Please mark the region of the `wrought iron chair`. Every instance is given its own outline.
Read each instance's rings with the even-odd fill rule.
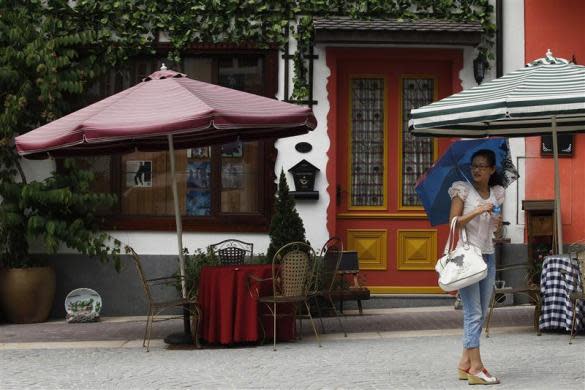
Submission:
[[[313,279],[315,263],[315,252],[310,246],[302,242],[292,242],[281,247],[276,253],[273,258],[272,267],[272,277],[268,279],[259,279],[250,274],[250,279],[257,282],[272,280],[272,295],[268,296],[260,296],[257,298],[259,303],[266,306],[269,310],[269,314],[273,319],[273,350],[276,351],[277,317],[288,315],[292,315],[295,320],[298,307],[299,304],[303,303],[309,313],[309,317],[320,348],[321,345],[318,333],[310,313],[309,306],[307,300],[309,289]],[[291,304],[295,307],[291,314],[287,313],[277,313],[278,304]],[[262,318],[259,319],[265,338],[266,333],[263,323]]]
[[[246,257],[253,258],[253,244],[234,239],[228,239],[218,243],[210,245],[211,250],[217,255],[222,265],[236,265],[245,263]]]
[[[578,308],[577,303],[579,301],[585,301],[585,250],[582,248],[577,254],[576,259],[578,267],[578,273],[575,275],[567,275],[563,272],[563,277],[570,280],[574,286],[573,291],[569,294],[569,298],[572,304],[572,310],[573,312],[571,329],[570,333],[569,344],[572,344],[572,339],[575,338],[575,332]],[[582,312],[580,316],[584,316]]]
[[[491,299],[487,318],[485,322],[486,326],[485,331],[486,337],[489,337],[489,326],[492,316],[493,310],[496,306],[498,296],[505,294],[520,295],[528,297],[530,303],[535,306],[533,327],[539,337],[541,333],[539,326],[539,321],[542,302],[540,294],[540,287],[534,283],[534,277],[537,271],[527,262],[524,263],[512,264],[497,268],[495,272],[505,271],[527,269],[524,286],[521,286],[503,289],[497,288],[494,284],[494,288]]]
[[[159,301],[155,300],[151,290],[154,286],[172,283],[177,281],[177,276],[172,276],[146,279],[139,255],[135,252],[133,248],[126,246],[126,253],[131,255],[135,263],[139,275],[143,285],[148,305],[148,311],[146,324],[143,341],[143,347],[146,347],[146,351],[149,352],[149,347],[153,323],[158,315],[165,310],[175,308],[182,308],[188,310],[192,317],[192,336],[193,342],[199,349],[198,331],[201,314],[194,292],[189,292],[186,298],[182,298],[170,301]]]
[[[343,323],[333,300],[332,293],[336,279],[339,266],[343,253],[343,242],[337,237],[332,237],[323,245],[318,258],[316,267],[314,287],[309,296],[313,301],[318,312],[321,325],[322,332],[325,333],[325,329],[322,317],[320,303],[324,301],[328,304],[333,311],[346,338],[347,334],[344,328]]]

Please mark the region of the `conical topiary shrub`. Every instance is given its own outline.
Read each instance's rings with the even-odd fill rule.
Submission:
[[[305,229],[302,221],[295,207],[295,202],[293,198],[289,193],[289,189],[284,171],[281,170],[274,212],[271,221],[269,234],[270,238],[270,245],[267,252],[268,259],[272,259],[275,253],[283,246],[288,243],[296,241],[307,242],[305,236]]]

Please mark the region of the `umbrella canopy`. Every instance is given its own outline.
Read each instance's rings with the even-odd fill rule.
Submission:
[[[516,137],[552,133],[555,171],[555,209],[559,251],[562,255],[562,228],[560,202],[560,182],[558,157],[557,132],[585,132],[585,67],[570,63],[564,59],[554,57],[549,49],[545,57],[529,63],[526,67],[485,83],[477,87],[463,91],[431,104],[411,111],[409,127],[413,135],[418,136],[483,137],[493,135]]]
[[[412,111],[409,126],[413,135],[476,137],[483,137],[493,135],[513,137],[551,133],[551,117],[556,116],[558,132],[570,132],[585,131],[585,66],[576,65],[555,57],[549,51],[546,57],[535,61],[520,69],[471,89],[466,90]]]
[[[16,147],[19,154],[32,158],[64,155],[69,156],[83,154],[108,154],[138,150],[166,150],[168,146],[167,136],[172,135],[175,148],[183,148],[230,142],[238,139],[244,141],[265,138],[280,138],[304,133],[316,127],[316,120],[309,108],[304,107],[191,79],[182,74],[164,68],[144,79],[141,83],[38,128],[16,138]]]
[[[446,152],[441,156],[425,174],[418,179],[415,189],[421,200],[432,226],[449,223],[449,216],[451,201],[448,191],[449,187],[456,181],[470,181],[471,175],[471,160],[474,153],[479,150],[484,149],[492,150],[496,157],[496,171],[502,179],[502,184],[505,188],[519,177],[511,158],[508,140],[504,138],[491,138],[487,139],[458,141],[450,145]]]

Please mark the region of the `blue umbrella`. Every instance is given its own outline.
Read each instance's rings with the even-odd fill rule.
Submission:
[[[448,223],[451,201],[448,190],[454,181],[466,181],[471,183],[471,157],[477,151],[483,149],[492,150],[496,156],[496,171],[501,175],[504,188],[520,177],[511,159],[509,144],[507,138],[488,138],[484,139],[466,140],[454,142],[448,149],[433,165],[425,174],[418,179],[415,189],[422,202],[432,226]]]

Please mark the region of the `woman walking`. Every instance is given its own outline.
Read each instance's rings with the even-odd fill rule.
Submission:
[[[463,350],[458,367],[459,380],[468,380],[470,384],[481,384],[486,385],[500,383],[497,378],[489,374],[481,359],[479,345],[481,332],[493,291],[495,276],[495,259],[492,239],[494,232],[500,228],[502,223],[502,218],[499,212],[500,207],[504,200],[504,189],[501,185],[499,176],[496,172],[494,151],[483,149],[473,154],[472,159],[471,171],[473,179],[472,183],[460,181],[455,182],[448,191],[451,198],[450,220],[457,217],[457,227],[466,229],[468,241],[481,249],[483,256],[488,268],[487,276],[481,281],[459,290],[463,305],[464,317],[464,327]]]

